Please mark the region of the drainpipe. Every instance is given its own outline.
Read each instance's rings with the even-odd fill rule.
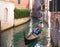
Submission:
[[[2,47],[1,44],[1,20],[0,23],[0,47]]]

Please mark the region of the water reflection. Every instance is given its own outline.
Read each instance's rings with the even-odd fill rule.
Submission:
[[[4,32],[2,32],[2,47],[15,47],[13,46],[13,42],[12,39],[13,41],[13,36],[14,32],[13,28],[11,29],[10,29]]]
[[[42,42],[39,44],[44,45],[42,47],[46,46],[47,44],[47,37],[45,36],[49,33],[46,31],[48,31],[46,27],[45,26],[47,25],[43,24],[45,25],[42,30],[42,35],[39,37],[42,37],[34,41],[27,45],[25,45],[24,40],[24,31],[25,31],[27,36],[28,33],[30,28],[29,25],[29,21],[28,23],[21,25],[17,27],[12,28],[3,32],[2,33],[2,47],[34,47],[38,42]],[[33,27],[35,27],[38,23],[39,25],[39,20],[35,20],[34,18],[33,23]]]
[[[1,40],[2,41],[2,47],[15,47],[13,44],[14,43],[14,36],[17,33],[23,30],[23,29],[27,27],[28,23],[25,24],[17,27],[15,27],[5,31],[6,31],[2,32],[1,39],[3,39]],[[16,36],[15,37],[16,37]],[[17,39],[17,38],[16,38]]]

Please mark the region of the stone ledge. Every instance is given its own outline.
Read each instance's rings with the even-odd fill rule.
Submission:
[[[14,26],[17,26],[27,22],[28,20],[29,22],[29,17],[25,17],[27,18],[15,19],[15,23]]]
[[[7,30],[8,29],[14,26],[16,26],[23,24],[29,21],[29,17],[25,17],[27,18],[15,19],[15,23],[14,21],[15,24],[14,25],[12,24],[7,23],[3,23],[1,27],[1,31]]]
[[[3,31],[9,28],[13,27],[13,24],[5,23],[4,22],[2,26],[1,24],[1,31]]]

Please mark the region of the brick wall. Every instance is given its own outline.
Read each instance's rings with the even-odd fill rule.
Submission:
[[[29,0],[20,0],[20,4],[18,4],[18,0],[15,0],[14,3],[15,3],[15,7],[19,8],[28,9],[29,7]]]
[[[51,12],[51,36],[52,36],[53,41],[56,46],[56,44],[59,45],[59,47],[60,47],[59,43],[60,44],[60,32],[59,32],[60,31],[60,12]],[[58,19],[58,22],[56,23],[56,19]],[[57,24],[59,22],[59,25]],[[57,29],[59,27],[59,29]],[[59,26],[57,27],[57,26]],[[57,24],[57,25],[56,24]]]

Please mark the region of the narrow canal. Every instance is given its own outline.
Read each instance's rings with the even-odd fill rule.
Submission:
[[[38,39],[34,41],[27,45],[25,45],[24,38],[24,32],[26,32],[26,36],[29,31],[30,27],[29,26],[30,22],[28,22],[24,24],[13,28],[7,30],[1,33],[3,34],[1,35],[2,39],[1,42],[2,40],[2,47],[35,47],[35,46],[38,42],[40,45],[40,47],[46,47],[46,46],[48,42],[47,41],[47,36],[46,38],[47,32],[48,34],[47,27],[45,26],[43,27],[42,32],[41,38]],[[33,23],[33,27],[38,24],[39,24],[39,20],[34,20]]]

